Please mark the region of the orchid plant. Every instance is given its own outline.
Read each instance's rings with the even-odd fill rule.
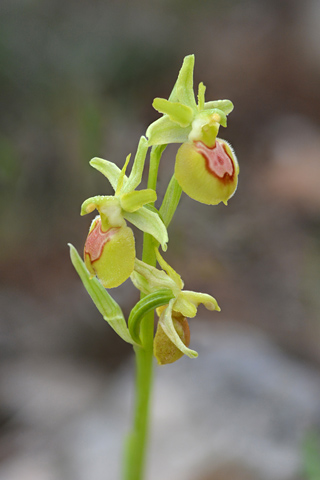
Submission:
[[[165,260],[159,252],[160,245],[164,253],[167,249],[168,237],[167,229],[179,203],[182,191],[195,200],[205,204],[215,205],[221,202],[226,204],[236,191],[239,171],[238,163],[232,147],[224,140],[217,137],[220,126],[226,127],[228,114],[234,109],[230,100],[205,101],[205,86],[200,82],[196,101],[193,88],[194,55],[188,55],[185,59],[169,99],[155,98],[153,106],[162,116],[150,125],[140,139],[130,174],[126,175],[130,154],[126,159],[121,171],[114,163],[98,158],[91,159],[90,165],[107,177],[115,192],[113,196],[101,195],[89,198],[81,206],[81,216],[97,210],[98,214],[92,221],[84,247],[84,261],[75,248],[70,244],[71,260],[85,287],[102,316],[122,339],[132,345],[136,356],[136,395],[134,420],[132,430],[127,439],[123,469],[123,480],[142,480],[144,476],[153,370],[153,357],[162,365],[173,363],[184,355],[193,358],[197,357],[197,352],[189,348],[190,338],[188,319],[196,316],[199,304],[204,304],[208,310],[220,310],[217,301],[211,295],[184,290],[184,284],[180,276]],[[160,208],[155,207],[158,170],[163,151],[169,143],[181,143],[176,156],[174,173],[170,181]],[[133,307],[127,321],[120,307],[107,290],[119,286],[129,278],[141,293],[139,302]],[[130,222],[144,233],[142,260],[136,258],[134,233],[126,222]],[[150,156],[148,188],[139,190],[148,150],[151,146]],[[154,320],[154,311],[159,318],[155,329]]]

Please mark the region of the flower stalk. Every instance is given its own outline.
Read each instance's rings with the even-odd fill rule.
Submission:
[[[237,189],[239,167],[234,151],[228,143],[217,137],[220,127],[227,127],[227,115],[234,109],[230,100],[205,101],[205,86],[200,82],[196,99],[193,88],[194,55],[189,55],[185,59],[169,99],[154,98],[153,106],[162,116],[147,128],[146,135],[140,138],[130,174],[126,174],[131,158],[129,154],[121,170],[111,161],[95,158],[90,161],[90,165],[106,177],[114,189],[114,196],[98,195],[83,202],[80,215],[87,215],[96,210],[98,214],[93,220],[84,247],[84,261],[79,255],[75,248],[70,244],[71,260],[85,288],[105,320],[122,339],[133,346],[136,362],[135,400],[132,430],[126,440],[123,464],[123,480],[144,480],[149,431],[154,356],[160,365],[170,364],[185,355],[195,359],[199,353],[189,348],[190,334],[188,319],[196,317],[198,307],[201,303],[209,310],[220,310],[217,301],[211,295],[185,290],[181,277],[166,261],[159,252],[159,247],[166,251],[169,238],[167,230],[174,216],[183,192],[195,200],[205,204],[214,205],[222,202],[226,205]],[[155,207],[158,173],[162,155],[168,143],[180,143],[175,162],[173,175],[167,188],[159,210]],[[132,309],[127,322],[120,307],[107,290],[119,286],[129,278],[140,293],[140,300]],[[143,251],[141,261],[136,256],[134,234],[127,221],[143,232]],[[147,189],[138,190],[145,166],[145,159],[151,146]],[[155,326],[155,311],[159,319]]]

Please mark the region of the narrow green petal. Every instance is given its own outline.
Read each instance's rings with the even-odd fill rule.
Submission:
[[[189,126],[192,121],[194,115],[194,111],[189,107],[181,103],[175,102],[171,102],[165,99],[159,98],[155,98],[152,105],[159,112],[163,114],[167,114],[172,121],[179,124],[181,127],[185,127]]]
[[[84,286],[95,304],[97,308],[104,318],[118,335],[125,341],[134,345],[135,343],[132,338],[126,324],[122,311],[120,307],[100,283],[97,278],[91,276],[75,248],[69,243],[71,261],[82,281]]]
[[[165,115],[151,124],[148,128],[146,134],[148,138],[148,146],[157,145],[161,145],[173,143],[182,143],[187,141],[191,126],[185,128],[170,120],[169,116]]]
[[[124,182],[121,193],[126,193],[132,191],[137,188],[137,187],[141,182],[142,175],[144,167],[145,161],[146,156],[149,145],[148,144],[148,140],[143,136],[141,136],[138,146],[134,161],[130,175],[127,182]]]
[[[129,154],[126,158],[125,164],[124,165],[119,176],[118,182],[115,194],[118,196],[124,184],[125,174],[127,167],[131,157],[131,154]]]
[[[176,346],[180,350],[186,355],[191,358],[195,358],[199,355],[197,352],[186,347],[175,330],[172,319],[172,310],[175,299],[171,299],[168,306],[161,315],[159,321],[164,332],[169,338]]]
[[[204,109],[205,99],[205,94],[206,88],[202,82],[199,83],[198,92],[198,110],[201,111]]]
[[[102,158],[97,158],[94,158],[89,162],[91,166],[97,170],[101,173],[108,179],[112,186],[114,190],[116,190],[120,174],[121,174],[121,170],[113,163],[109,161],[101,159]],[[127,177],[125,177],[124,181],[124,185],[126,183],[127,179]]]
[[[123,212],[123,217],[144,232],[151,234],[161,245],[163,250],[165,251],[167,247],[168,238],[168,234],[165,226],[159,216],[159,215],[153,212],[145,207],[143,207],[138,210],[132,213],[128,212]]]
[[[190,302],[194,304],[196,308],[200,305],[198,304],[204,304],[204,305],[207,309],[212,311],[215,310],[219,311],[221,310],[215,298],[207,294],[190,291],[183,291],[180,295]]]
[[[196,109],[196,104],[194,96],[193,85],[193,77],[194,63],[195,59],[194,55],[189,55],[184,58],[182,67],[179,72],[177,81],[169,98],[170,101],[175,102],[179,102],[184,104],[190,107],[194,110]]]
[[[232,112],[234,108],[233,103],[229,100],[216,100],[218,101],[213,101],[205,102],[204,107],[205,110],[210,109],[214,109],[216,108],[221,110],[227,115]]]
[[[139,334],[140,330],[140,325],[142,320],[146,314],[152,311],[161,306],[168,304],[171,299],[175,297],[173,293],[170,289],[162,289],[149,294],[141,299],[133,308],[130,313],[128,320],[128,325],[130,333],[135,342],[139,344],[141,343]]]
[[[146,189],[138,191],[137,190],[121,195],[120,199],[120,203],[123,210],[127,212],[134,212],[136,211],[146,204],[156,201],[157,195],[155,191],[151,189]]]
[[[170,289],[176,297],[180,293],[180,289],[178,288],[176,284],[165,272],[147,264],[145,262],[135,259],[134,270],[130,277],[135,287],[139,289],[142,293],[148,294],[156,291],[160,289]]]

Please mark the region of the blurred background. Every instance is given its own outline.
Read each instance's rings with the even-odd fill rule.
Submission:
[[[122,165],[127,154],[136,150],[139,138],[159,115],[151,107],[154,96],[168,98],[185,55],[195,53],[195,85],[204,81],[207,100],[229,98],[236,106],[220,136],[233,144],[240,163],[239,188],[227,206],[207,207],[184,196],[169,232],[170,242],[166,258],[183,277],[187,289],[208,292],[217,298],[223,312],[211,314],[200,308],[197,318],[191,321],[191,346],[200,352],[197,360],[182,358],[175,365],[156,368],[153,420],[148,478],[155,480],[319,480],[320,372],[320,3],[316,0],[142,0],[94,1],[2,0],[0,20],[0,194],[1,198],[0,301],[0,480],[118,480],[123,438],[131,423],[134,365],[132,349],[117,337],[94,308],[70,263],[67,242],[72,242],[81,252],[91,219],[79,215],[80,205],[88,196],[113,193],[107,181],[87,163],[96,155]],[[167,148],[160,166],[159,200],[173,171],[176,144]],[[138,297],[129,281],[112,292],[127,316]],[[139,232],[135,232],[139,251],[141,247]]]

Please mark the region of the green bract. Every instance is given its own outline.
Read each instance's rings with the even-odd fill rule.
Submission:
[[[155,201],[157,197],[156,193],[153,189],[135,190],[140,183],[148,146],[145,137],[141,137],[131,173],[128,178],[125,174],[130,157],[129,155],[122,170],[112,163],[98,158],[91,160],[90,164],[107,177],[115,191],[115,196],[97,196],[89,198],[82,204],[81,215],[85,215],[97,209],[100,215],[92,222],[85,245],[84,252],[85,264],[92,275],[97,275],[104,287],[109,288],[116,287],[125,281],[133,271],[135,258],[135,243],[132,230],[125,225],[127,220],[143,231],[152,235],[162,246],[165,251],[168,239],[167,230],[158,214],[144,206]]]
[[[82,260],[73,245],[69,244],[71,261],[82,281],[84,286],[95,304],[97,308],[104,318],[118,335],[125,341],[134,345],[135,343],[130,334],[125,321],[121,308],[103,287],[97,279],[91,276]]]

